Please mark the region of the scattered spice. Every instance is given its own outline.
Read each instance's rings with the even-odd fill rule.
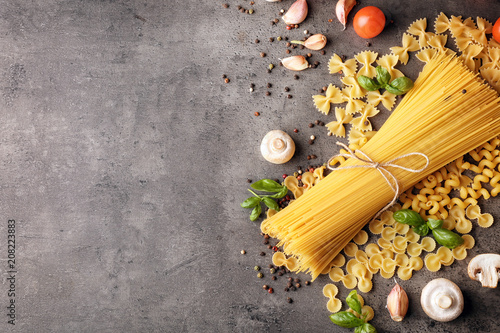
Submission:
[[[293,96],[290,94],[288,94],[287,97],[289,99],[291,99]]]
[[[312,53],[307,53],[307,57],[312,57]]]
[[[263,278],[264,277],[263,273],[258,273],[257,276],[259,278]]]
[[[282,39],[281,35],[280,37],[279,35],[277,38],[278,41],[281,41]]]
[[[259,271],[261,268],[258,266],[254,266],[254,270],[257,271]]]
[[[272,38],[271,36],[269,39],[269,42],[273,42],[274,40],[273,36]]]
[[[286,52],[286,54],[290,54],[291,52],[292,51],[288,49],[284,52]]]
[[[246,252],[245,250],[241,250],[241,252],[239,252],[243,255],[247,253]]]
[[[311,140],[315,140],[317,138],[313,135],[311,135],[310,138]]]
[[[310,281],[305,281],[305,285],[309,286],[311,283]]]
[[[260,117],[260,113],[258,112],[254,112],[254,116],[258,117],[259,115]]]
[[[264,52],[260,52],[260,56],[262,57],[266,57],[266,53]]]
[[[269,70],[271,70],[275,67],[274,66],[273,64],[269,64],[268,66]]]
[[[249,14],[253,14],[254,12],[254,10],[253,9],[249,9],[248,12]]]
[[[274,292],[273,288],[269,288],[268,291],[268,293],[272,294]]]
[[[296,73],[294,76],[295,81],[296,80],[300,79],[299,78],[299,77]]]
[[[269,286],[267,285],[263,285],[263,289],[265,290],[269,289]]]
[[[222,77],[223,79],[227,77],[227,75],[226,74],[222,74]]]
[[[462,90],[462,94],[464,94],[468,91],[465,89],[464,89]]]
[[[259,39],[255,39],[255,43],[257,44],[261,42],[260,41]]]
[[[271,88],[272,86],[272,84],[271,83],[267,83],[267,88]]]
[[[300,132],[299,131],[296,127],[293,131],[296,133]]]
[[[315,127],[314,126],[314,124],[313,123],[309,123],[308,127],[311,128]]]
[[[285,92],[289,92],[290,90],[290,88],[289,87],[285,87],[284,90]]]
[[[260,256],[264,256],[267,254],[264,252],[260,252]]]
[[[268,96],[272,95],[271,94],[271,92],[267,91],[266,91],[265,95]]]
[[[308,141],[309,145],[310,145],[314,144],[314,140],[310,140]]]
[[[228,7],[229,9],[229,4],[225,3],[221,5],[223,6],[222,7],[227,9]]]
[[[326,51],[325,50],[321,50],[321,55],[325,55],[326,53]]]
[[[229,83],[230,82],[229,78],[225,78],[224,81],[225,83]]]
[[[289,297],[287,299],[288,304],[289,303],[293,303],[293,299]]]
[[[274,282],[277,278],[277,277],[273,275],[271,278]],[[279,276],[279,273],[278,274]]]

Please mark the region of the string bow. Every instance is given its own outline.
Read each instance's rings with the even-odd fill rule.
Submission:
[[[372,159],[366,154],[360,150],[352,151],[348,146],[341,142],[335,143],[348,151],[348,154],[340,153],[331,157],[328,161],[327,165],[329,169],[335,171],[344,169],[361,168],[373,168],[380,172],[395,194],[392,201],[383,208],[373,217],[372,221],[378,217],[395,203],[400,194],[400,188],[398,180],[396,178],[386,167],[392,167],[401,169],[409,172],[416,173],[422,172],[429,166],[430,160],[425,154],[417,152],[408,153],[397,157],[387,162],[377,162]],[[394,163],[399,160],[410,156],[422,156],[426,161],[425,166],[419,169],[405,167]],[[330,163],[335,157],[353,158],[366,164],[357,165],[333,168]],[[364,158],[359,157],[355,154],[356,152],[361,154]]]

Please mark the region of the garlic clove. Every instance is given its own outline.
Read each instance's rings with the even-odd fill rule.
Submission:
[[[307,48],[313,50],[321,50],[326,45],[327,41],[327,37],[321,34],[316,34],[311,36],[304,41],[292,40],[291,43],[304,45]]]
[[[356,3],[356,0],[340,0],[337,2],[336,9],[336,13],[338,20],[344,25],[344,31],[346,27],[347,17],[349,13],[352,9]]]
[[[268,132],[263,139],[260,147],[262,156],[268,161],[275,164],[282,164],[288,162],[293,156],[295,152],[295,146],[294,142],[290,136],[286,133],[280,130],[273,130]]]
[[[387,301],[387,308],[393,320],[398,322],[402,321],[405,316],[407,312],[409,303],[407,294],[400,286],[397,282],[393,288],[388,296]]]
[[[293,56],[285,58],[281,60],[282,65],[286,68],[295,71],[301,71],[308,68],[309,64],[304,56],[298,55],[297,56]]]
[[[298,0],[293,3],[289,9],[282,17],[282,18],[287,25],[294,24],[298,24],[302,23],[305,19],[308,13],[308,8],[307,1],[305,0]]]

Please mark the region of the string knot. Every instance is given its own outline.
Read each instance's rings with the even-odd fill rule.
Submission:
[[[348,146],[341,142],[335,143],[345,149],[349,153],[340,153],[331,157],[328,161],[327,166],[329,169],[335,171],[344,169],[361,168],[372,168],[378,170],[390,186],[394,193],[392,201],[383,208],[373,217],[372,221],[389,208],[396,202],[400,194],[400,188],[398,180],[396,178],[386,167],[392,167],[401,169],[409,172],[416,173],[422,172],[429,166],[430,160],[425,154],[418,152],[414,152],[402,155],[386,162],[376,162],[366,154],[360,150],[352,151]],[[394,163],[399,160],[410,156],[422,156],[426,161],[425,166],[419,169],[405,167]],[[331,161],[337,157],[353,158],[366,164],[355,165],[335,168],[331,166]],[[361,154],[364,158],[357,156],[356,153]]]

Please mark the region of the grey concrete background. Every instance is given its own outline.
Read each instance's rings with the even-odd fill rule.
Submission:
[[[306,127],[315,120],[330,121],[313,108],[310,96],[329,83],[340,83],[327,72],[327,61],[333,52],[350,56],[367,48],[366,42],[355,36],[351,24],[344,33],[334,15],[335,1],[311,0],[309,17],[298,30],[287,31],[283,23],[269,24],[292,0],[274,3],[257,0],[252,7],[249,1],[59,1],[0,1],[0,250],[2,281],[0,288],[0,332],[348,332],[331,324],[321,287],[330,281],[324,276],[292,293],[284,293],[285,277],[272,282],[268,272],[262,280],[256,279],[255,264],[266,268],[272,258],[259,233],[259,224],[248,221],[248,212],[238,206],[247,197],[247,179],[276,178],[311,164],[305,156],[316,153],[320,165],[335,151],[334,139],[327,137],[325,129]],[[498,305],[500,298],[499,290],[486,290],[466,277],[467,259],[433,274],[422,270],[409,281],[401,283],[411,298],[410,312],[403,323],[392,322],[383,306],[393,282],[375,277],[373,291],[363,296],[376,312],[373,324],[382,332],[499,332]],[[394,22],[368,47],[383,54],[400,42],[402,34],[413,20],[426,16],[430,26],[440,10],[448,15],[481,16],[494,22],[500,12],[500,4],[497,0],[467,1],[431,1],[363,0],[360,6],[377,5],[391,11]],[[435,323],[422,312],[418,299],[421,288],[434,277],[448,277],[460,285],[467,301],[463,316],[450,323]],[[284,42],[268,42],[269,37],[303,38],[303,29],[329,37],[325,56],[313,51],[313,61],[320,61],[318,68],[299,73],[299,80],[279,66],[267,74],[267,66],[286,55]],[[299,149],[291,162],[281,166],[270,165],[261,158],[257,147],[266,131],[279,128],[291,133],[295,127],[301,131],[293,136]],[[15,325],[8,324],[8,279],[7,220],[16,220]],[[500,252],[498,223],[488,230],[473,229],[478,243],[471,253]],[[498,198],[479,204],[499,220]],[[413,56],[405,73],[415,79],[420,64]],[[253,15],[239,13],[237,5],[256,10]],[[377,129],[389,113],[383,111],[374,123]],[[264,282],[275,288],[273,296],[262,289]],[[318,137],[313,147],[306,144],[310,134]],[[271,96],[265,96],[267,83],[272,83]],[[288,86],[294,98],[288,99],[283,87]],[[341,299],[349,292],[339,286]],[[223,73],[231,80],[227,85],[222,79]],[[250,83],[255,83],[255,92],[249,93]],[[304,50],[296,49],[291,54],[303,54]],[[288,295],[295,301],[287,304]]]

